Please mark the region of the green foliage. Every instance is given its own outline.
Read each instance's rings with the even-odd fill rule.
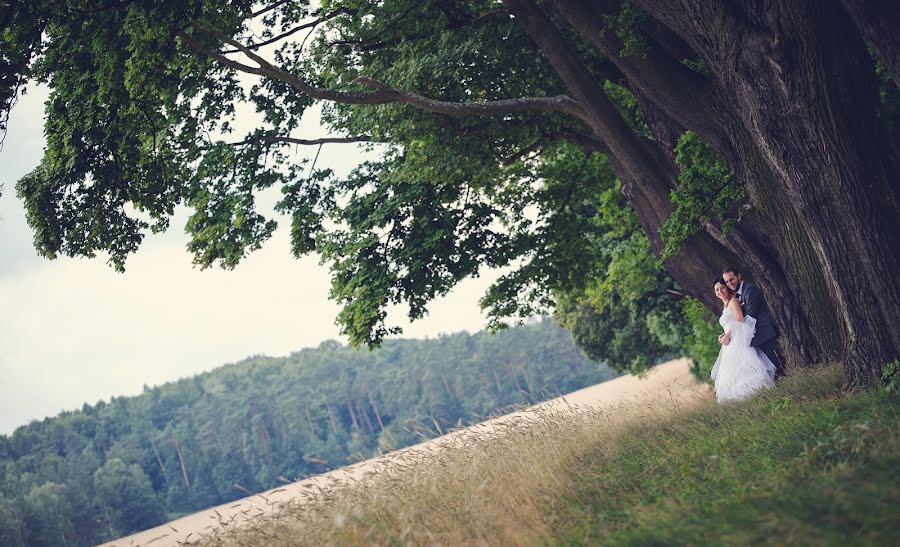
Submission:
[[[514,235],[510,243],[526,250],[521,266],[500,278],[488,291],[480,303],[488,312],[493,328],[501,327],[503,318],[516,315],[523,317],[548,311],[554,303],[553,292],[570,292],[586,286],[600,274],[604,247],[612,244],[608,242],[626,237],[629,227],[620,225],[618,221],[632,222],[629,211],[621,207],[622,198],[607,160],[603,155],[586,153],[574,146],[559,146],[546,154],[537,168],[536,181],[525,181],[519,195],[532,194],[538,204],[537,220],[531,221],[524,210],[517,214]]]
[[[660,234],[666,243],[662,253],[662,259],[674,256],[682,244],[693,234],[704,229],[704,224],[716,217],[721,221],[721,229],[724,235],[741,219],[743,201],[746,197],[744,189],[719,153],[689,130],[680,137],[675,149],[676,161],[680,168],[679,185],[671,194],[672,203],[676,206],[673,213],[660,229]]]
[[[378,344],[386,334],[399,333],[399,329],[385,327],[386,308],[389,304],[408,303],[410,319],[418,319],[426,313],[426,304],[435,297],[446,294],[458,281],[475,273],[483,266],[495,266],[507,262],[510,251],[511,238],[491,225],[501,212],[475,189],[437,178],[429,155],[439,153],[423,147],[409,147],[404,152],[390,155],[384,161],[365,163],[338,186],[345,191],[345,204],[331,211],[331,219],[340,228],[318,235],[316,246],[324,261],[329,261],[333,272],[332,297],[344,306],[337,319],[353,343]],[[460,176],[472,173],[462,165],[469,159],[451,153],[442,153],[438,164],[446,168],[459,165]]]
[[[97,501],[103,509],[107,523],[114,535],[110,539],[161,524],[167,520],[163,505],[153,491],[149,478],[141,467],[136,464],[127,465],[120,458],[111,458],[94,473],[94,485]]]
[[[501,280],[488,294],[495,299],[483,301],[498,309],[496,316],[509,316],[514,311],[532,311],[527,306],[544,299],[555,306],[554,315],[572,334],[576,342],[590,358],[603,361],[616,370],[641,372],[658,363],[682,354],[691,327],[677,298],[681,293],[672,279],[659,267],[648,240],[641,230],[636,214],[626,203],[619,183],[612,174],[605,157],[599,155],[587,156],[564,148],[558,156],[546,155],[539,170],[547,191],[566,197],[565,208],[558,205],[551,217],[556,224],[549,224],[552,245],[535,245],[554,251]],[[545,264],[557,264],[555,271],[569,272],[566,278],[535,275]],[[538,288],[529,290],[523,279],[538,283]],[[553,200],[541,199],[542,202],[554,204]],[[627,101],[630,94],[619,97]]]
[[[649,242],[639,228],[636,216],[626,205],[618,185],[607,189],[601,194],[598,207],[594,210],[597,242],[591,253],[582,255],[581,259],[592,264],[594,273],[586,287],[570,286],[558,290],[555,315],[562,325],[570,330],[575,340],[588,356],[605,362],[617,370],[641,372],[661,361],[677,356],[682,348],[681,342],[688,333],[678,301],[672,296],[678,294],[676,285],[666,273],[657,267]]]
[[[48,257],[105,255],[118,271],[150,231],[165,230],[176,204],[190,208],[188,248],[198,266],[231,268],[270,237],[277,224],[257,209],[258,192],[276,185],[284,196],[275,209],[289,218],[293,254],[317,253],[333,270],[332,297],[343,305],[337,321],[353,344],[373,346],[400,330],[387,324],[387,307],[406,304],[413,319],[426,315],[428,302],[484,268],[523,265],[485,296],[484,303],[497,326],[507,317],[541,313],[552,304],[551,292],[587,284],[594,271],[589,256],[598,238],[590,210],[614,180],[605,159],[556,142],[560,133],[589,131],[579,122],[554,112],[528,112],[495,117],[450,117],[398,104],[360,105],[322,104],[322,119],[338,134],[371,137],[381,155],[340,179],[327,170],[312,170],[271,137],[292,135],[314,100],[277,78],[262,78],[247,86],[196,48],[221,49],[221,42],[203,29],[211,29],[246,43],[256,43],[292,29],[314,17],[329,16],[308,39],[301,33],[259,52],[279,66],[313,84],[341,92],[370,92],[353,81],[359,74],[375,77],[394,87],[449,101],[466,102],[562,94],[567,90],[515,19],[494,13],[499,5],[494,0],[454,3],[399,0],[384,3],[332,0],[315,7],[306,2],[282,2],[251,24],[252,2],[143,0],[82,11],[61,0],[45,0],[38,11],[17,11],[22,30],[3,38],[11,51],[37,41],[33,55],[9,63],[52,87],[46,122],[47,148],[40,166],[16,184],[40,253]],[[621,86],[607,83],[606,91],[631,124],[646,131],[633,97]],[[236,111],[255,108],[261,123],[245,135],[234,134]],[[640,13],[630,4],[619,14],[616,31],[633,35],[640,26]],[[588,65],[605,62],[584,46]]]
[[[622,42],[623,47],[618,54],[624,57],[632,55],[642,55],[646,53],[648,46],[644,28],[650,17],[632,2],[626,0],[621,3],[618,15],[606,17],[605,32],[613,31]]]
[[[900,391],[900,360],[896,360],[886,364],[883,369],[882,378],[885,383],[885,391],[892,392]]]
[[[0,143],[4,141],[9,113],[20,93],[24,93],[26,89],[25,85],[31,76],[30,64],[40,48],[42,32],[48,16],[46,2],[33,0],[28,2],[4,2],[2,22],[0,26]]]
[[[58,483],[48,481],[34,486],[21,497],[25,524],[24,536],[26,545],[53,546],[67,543],[67,537],[73,537],[72,524],[70,517],[74,512],[66,487]]]
[[[697,59],[684,59],[680,62],[689,68],[694,71],[705,76],[709,77],[713,76],[707,64],[701,57]]]
[[[24,547],[24,543],[22,535],[23,524],[19,510],[13,501],[0,495],[0,545],[11,547]]]
[[[278,185],[284,195],[275,209],[289,218],[293,255],[315,252],[333,270],[331,297],[342,305],[337,320],[352,344],[374,346],[400,330],[388,323],[387,308],[405,304],[412,320],[426,315],[428,303],[486,267],[511,267],[481,300],[495,329],[509,319],[547,313],[563,295],[585,295],[603,318],[620,368],[639,369],[671,353],[683,324],[664,292],[675,285],[653,266],[646,239],[622,195],[606,158],[548,137],[586,128],[556,113],[524,113],[498,117],[447,117],[400,105],[323,105],[323,120],[339,133],[367,136],[392,145],[380,147],[381,155],[340,179],[328,170],[311,170],[268,137],[291,134],[313,101],[278,79],[263,78],[246,90],[232,73],[191,48],[190,41],[215,49],[217,42],[200,29],[211,28],[250,43],[287,31],[314,14],[306,3],[284,3],[265,15],[261,36],[250,33],[247,2],[198,2],[187,5],[169,0],[145,0],[69,15],[60,3],[50,1],[38,25],[46,35],[29,69],[53,88],[48,106],[47,149],[40,167],[17,183],[39,251],[46,256],[108,254],[111,265],[121,270],[148,230],[164,230],[175,206],[183,203],[193,210],[186,227],[195,264],[231,268],[270,237],[277,224],[256,209],[257,192]],[[289,40],[265,53],[282,67],[325,88],[360,92],[354,77],[368,74],[397,87],[454,102],[563,94],[566,89],[543,58],[533,56],[531,39],[513,19],[501,16],[479,17],[497,8],[493,1],[449,5],[400,0],[384,6],[354,1],[330,1],[316,9],[315,15],[336,14],[304,43]],[[611,24],[630,54],[639,54],[644,14],[627,2]],[[634,97],[624,86],[607,81],[603,88],[630,125],[645,136],[649,134]],[[252,132],[232,138],[235,113],[240,106],[254,106],[263,121]],[[641,349],[643,332],[658,342]],[[588,54],[587,63],[605,62]],[[386,21],[384,9],[398,15]]]
[[[219,504],[311,474],[318,473],[379,454],[379,450],[407,446],[457,427],[475,423],[510,406],[531,403],[610,379],[615,372],[584,357],[567,332],[546,320],[493,335],[460,333],[431,340],[389,340],[378,351],[357,351],[333,341],[280,358],[258,357],[160,387],[147,387],[139,397],[118,397],[19,428],[10,436],[0,436],[0,536],[3,545],[16,545],[16,536],[29,545],[84,545],[102,543],[116,536],[147,528],[183,514]]]
[[[158,231],[165,229],[176,204],[192,196],[190,175],[206,155],[206,134],[226,128],[223,123],[234,111],[233,102],[243,95],[233,74],[226,74],[207,59],[191,55],[174,38],[184,27],[184,21],[194,21],[226,30],[237,28],[241,12],[249,8],[250,2],[218,3],[189,3],[146,0],[92,10],[69,7],[67,2],[46,1],[41,19],[33,22],[44,36],[39,56],[33,61],[28,75],[51,86],[45,128],[46,150],[40,166],[16,185],[19,196],[25,202],[27,218],[35,231],[35,246],[44,256],[92,256],[101,251],[108,253],[111,265],[122,271],[125,257],[137,249],[147,230]],[[229,169],[226,161],[219,164],[221,170]],[[242,175],[228,172],[233,181]]]
[[[693,359],[695,375],[702,380],[709,382],[711,372],[720,351],[720,346],[718,342],[718,336],[722,331],[716,320],[705,306],[697,300],[692,298],[688,298],[683,301],[684,316],[689,326],[689,332],[683,342],[683,348],[686,354]]]
[[[606,80],[603,85],[605,92],[622,116],[633,130],[649,138],[652,138],[650,129],[648,127],[635,97],[627,88],[619,84]]]

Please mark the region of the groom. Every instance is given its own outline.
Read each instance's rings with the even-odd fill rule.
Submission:
[[[781,378],[784,374],[783,354],[777,339],[779,332],[777,326],[771,316],[765,299],[760,289],[751,283],[743,281],[741,273],[736,267],[728,267],[723,272],[722,278],[731,290],[735,291],[745,315],[753,316],[757,321],[755,334],[751,342],[751,346],[759,349],[769,358],[776,367],[775,378]],[[721,341],[726,345],[730,340],[726,338]]]

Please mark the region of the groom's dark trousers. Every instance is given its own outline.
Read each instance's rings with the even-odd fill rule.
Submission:
[[[777,326],[771,316],[765,299],[760,289],[751,283],[744,282],[738,297],[745,315],[753,316],[757,321],[755,334],[750,346],[760,349],[772,362],[776,368],[775,377],[779,378],[785,374],[783,353],[777,340],[779,333]]]

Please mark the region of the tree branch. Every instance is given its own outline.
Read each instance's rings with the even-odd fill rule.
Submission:
[[[293,0],[279,0],[273,4],[257,11],[251,14],[251,18],[254,18],[264,14],[277,8]]]
[[[489,11],[479,16],[472,20],[471,24],[474,24],[491,17],[498,15],[510,15],[509,9],[503,8],[499,8],[494,10]]]
[[[549,139],[543,137],[529,145],[524,147],[512,155],[501,160],[501,165],[508,167],[527,156],[539,150],[544,146],[553,142]]]
[[[606,153],[608,151],[604,143],[598,139],[576,131],[570,130],[560,130],[543,135],[533,143],[524,147],[511,156],[502,160],[502,165],[509,166],[547,145],[560,142],[567,142],[581,146],[586,149],[592,151]]]
[[[410,7],[387,24],[375,34],[364,40],[352,41],[340,40],[329,44],[329,46],[342,45],[342,46],[353,45],[361,45],[376,39],[392,28],[392,27],[405,18],[413,11],[418,8],[425,2],[419,1]],[[399,43],[400,40],[391,40],[391,42]]]
[[[668,287],[665,291],[668,296],[676,300],[680,300],[685,298],[688,296],[685,292],[676,290]]]
[[[578,55],[565,40],[559,30],[534,0],[504,0],[514,17],[537,45],[585,113],[583,118],[594,131],[596,135],[609,149],[614,160],[629,173],[647,172],[647,166],[656,163],[657,158],[653,150],[644,143],[626,122]]]
[[[717,143],[721,141],[718,128],[710,111],[717,107],[713,87],[704,76],[691,70],[663,52],[654,44],[644,53],[624,56],[620,53],[625,46],[615,33],[605,28],[604,18],[615,13],[620,3],[616,1],[598,2],[586,2],[582,0],[554,0],[551,4],[581,35],[597,48],[622,71],[628,81],[682,126],[692,129],[704,138]]]
[[[581,146],[587,150],[609,154],[609,149],[603,141],[595,137],[579,132],[571,130],[565,130],[558,133],[560,140]]]
[[[284,136],[268,135],[260,135],[240,142],[230,143],[231,145],[236,146],[247,144],[260,141],[268,143],[279,144],[311,145],[334,144],[368,142],[374,142],[370,136],[366,135],[355,137],[327,137],[316,139],[303,139]]]
[[[489,115],[529,111],[536,112],[556,111],[568,113],[577,117],[582,118],[584,114],[580,106],[570,97],[563,95],[551,97],[529,97],[488,101],[480,103],[473,102],[467,103],[442,101],[395,89],[380,81],[366,76],[359,76],[353,81],[375,89],[386,98],[391,98],[393,102],[398,102],[411,105],[427,111],[455,116],[478,115]]]
[[[373,42],[369,42],[358,40],[354,41],[348,40],[338,40],[328,44],[329,47],[333,47],[352,48],[359,51],[369,52],[374,51],[399,44],[402,40],[395,38],[395,39]],[[416,38],[426,37],[425,35]]]
[[[429,32],[413,36],[397,37],[377,41],[373,41],[384,33],[388,29],[384,29],[368,39],[350,40],[337,40],[329,43],[329,46],[346,47],[351,47],[360,51],[373,51],[398,44],[405,41],[418,40],[430,37],[433,35]],[[509,9],[501,8],[489,11],[473,19],[464,25],[448,27],[452,30],[464,29],[484,21],[498,15],[510,15]]]
[[[334,18],[342,14],[351,13],[346,7],[341,7],[328,14],[308,23],[302,24],[295,27],[278,35],[258,43],[251,44],[246,46],[247,49],[255,50],[279,41],[300,31],[307,28],[313,28],[324,22]],[[222,54],[239,53],[240,49],[229,50],[221,51]]]
[[[205,46],[191,36],[184,32],[179,32],[177,37],[193,49],[214,59],[223,65],[238,71],[261,76],[265,76],[266,72],[259,68],[250,66],[230,59],[220,52],[216,52]]]
[[[212,51],[184,32],[179,35],[188,45],[200,52],[235,70],[279,80],[313,98],[345,104],[372,104],[403,103],[426,111],[456,116],[489,115],[523,112],[563,112],[580,118],[584,116],[583,110],[573,99],[564,95],[549,97],[530,97],[470,103],[442,101],[395,89],[380,81],[364,76],[358,77],[353,81],[377,90],[370,92],[344,92],[317,87],[297,76],[272,64],[253,50],[221,32],[195,27],[195,29],[234,47],[259,65],[254,67],[232,60],[220,52]]]

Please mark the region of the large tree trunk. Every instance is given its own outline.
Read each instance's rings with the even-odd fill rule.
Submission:
[[[735,133],[722,128],[737,118],[727,101],[722,101],[723,92],[700,75],[684,67],[677,59],[697,57],[685,42],[663,27],[654,27],[656,37],[675,51],[669,55],[656,51],[624,57],[620,53],[624,46],[615,33],[605,29],[606,17],[618,9],[619,1],[557,0],[548,4],[559,19],[567,20],[584,38],[603,52],[627,78],[660,149],[667,157],[670,165],[665,177],[674,182],[677,178],[674,156],[675,143],[688,127],[726,151],[730,163],[748,167],[737,171],[767,182],[776,180],[754,158],[756,152],[749,154],[738,153],[729,137]],[[835,329],[835,323],[827,324],[833,313],[814,313],[802,303],[817,303],[826,300],[825,288],[813,280],[798,282],[786,274],[784,255],[778,249],[787,249],[790,256],[815,261],[811,243],[804,238],[802,231],[790,231],[795,236],[789,241],[773,240],[760,222],[767,218],[751,210],[746,219],[725,238],[718,226],[711,223],[706,230],[713,239],[741,258],[729,261],[720,255],[707,255],[707,271],[719,273],[728,265],[746,266],[771,303],[770,308],[783,334],[782,341],[789,367],[824,361],[838,353],[834,337],[817,337],[812,333]],[[799,225],[794,211],[777,200],[773,203],[757,203],[757,207],[770,211],[786,225]],[[673,210],[667,199],[671,187],[665,187],[665,202],[655,208],[668,216]],[[660,246],[658,234],[659,222],[654,225],[643,224]],[[746,136],[739,123],[735,131]],[[778,195],[776,190],[767,195]]]
[[[777,246],[760,226],[760,214],[751,209],[742,221],[725,238],[719,225],[711,221],[707,226],[707,233],[741,257],[738,262],[729,264],[721,263],[717,265],[719,271],[728,266],[743,266],[745,274],[763,289],[771,312],[782,334],[781,341],[789,368],[822,362],[835,355],[837,350],[832,339],[820,339],[814,335],[811,327],[819,318],[830,319],[832,314],[818,314],[811,318],[807,315],[808,309],[800,303],[805,300],[816,303],[822,296],[820,283],[798,284],[785,274],[783,258]],[[649,127],[674,166],[676,141],[686,130],[668,116],[636,88],[634,92]],[[795,246],[794,255],[811,254],[809,243]],[[748,164],[740,155],[735,154],[731,164]],[[819,331],[838,326],[833,321],[827,325],[817,325]],[[782,215],[791,215],[793,211],[783,211]],[[754,166],[761,162],[751,161]]]
[[[553,35],[557,32],[535,7],[526,2],[507,2],[522,25],[536,41],[588,115],[592,126],[609,148],[608,154],[617,174],[625,183],[624,190],[657,254],[664,245],[658,230],[674,210],[669,196],[679,177],[673,154],[674,143],[685,130],[635,90],[644,107],[645,116],[657,140],[651,141],[636,134],[621,119],[597,82],[584,82],[584,70],[576,60],[564,58],[573,54]],[[712,309],[721,309],[710,289],[710,280],[727,266],[741,264],[749,267],[771,302],[770,308],[784,335],[783,342],[789,366],[820,362],[835,354],[833,337],[814,337],[808,310],[800,302],[820,302],[824,293],[819,283],[796,283],[785,274],[778,248],[751,219],[739,226],[726,240],[712,225],[708,233],[695,234],[684,246],[679,255],[666,261],[666,269],[678,283]],[[601,34],[602,26],[584,25],[595,14],[565,12],[574,2],[561,2],[560,11],[572,19],[576,27],[591,41]],[[681,118],[707,123],[706,133],[718,126],[707,119],[702,111],[689,112],[690,105],[682,109],[682,103],[702,103],[704,96],[683,97],[669,103],[669,107],[680,108]],[[799,232],[793,244],[784,246],[798,256],[809,257],[811,245],[796,245],[803,240],[803,233]],[[661,66],[660,62],[646,61],[643,69],[648,70]],[[633,67],[619,65],[627,75]],[[814,316],[828,319],[832,315],[824,313]]]
[[[604,17],[618,10],[619,1],[556,0],[548,4],[616,64],[631,86],[678,124],[696,132],[720,149],[748,189],[752,211],[726,241],[754,271],[784,332],[790,360],[815,363],[835,357],[844,359],[848,385],[877,382],[883,365],[900,354],[900,328],[891,315],[897,307],[900,285],[889,282],[900,261],[889,237],[898,232],[897,167],[886,130],[879,119],[874,74],[861,38],[846,26],[846,15],[835,3],[799,2],[732,4],[716,0],[637,0],[663,26],[647,28],[656,40],[648,52],[623,58],[621,41],[605,27]],[[694,49],[714,75],[706,79],[680,65],[685,45]],[[674,45],[678,52],[659,51],[658,44]]]
[[[802,287],[811,283],[823,287],[824,298],[801,302],[812,325],[813,337],[838,340],[849,386],[878,382],[884,364],[900,357],[900,323],[894,318],[900,303],[900,286],[893,278],[900,265],[900,253],[893,238],[899,233],[898,168],[880,119],[875,78],[862,38],[849,27],[841,6],[830,2],[796,1],[771,4],[749,3],[740,8],[713,0],[652,1],[637,0],[649,13],[676,32],[702,56],[719,86],[733,101],[736,120],[742,125],[733,133],[731,161],[736,157],[760,159],[762,166],[735,165],[758,211],[761,226],[766,229],[783,257],[787,279]],[[824,316],[833,314],[839,328],[829,330]]]
[[[631,129],[612,103],[548,18],[532,0],[507,0],[506,4],[550,62],[574,97],[584,109],[588,123],[607,148],[607,155],[615,173],[623,184],[623,192],[634,209],[655,253],[659,255],[664,245],[659,235],[659,229],[673,211],[670,195],[677,179],[675,166],[658,143],[641,136]],[[721,311],[721,304],[713,294],[710,280],[727,265],[738,262],[738,257],[725,246],[706,233],[699,233],[689,239],[678,256],[668,259],[665,263],[666,270],[687,293],[697,298],[712,310]]]
[[[553,3],[585,37],[609,56],[633,86],[678,123],[701,134],[721,150],[747,188],[752,211],[727,241],[755,271],[784,330],[792,361],[819,362],[836,356],[844,361],[848,386],[877,383],[884,364],[900,356],[900,323],[892,318],[900,303],[900,286],[891,279],[900,266],[900,254],[890,238],[900,232],[897,165],[884,126],[879,119],[875,77],[861,38],[847,29],[845,12],[837,4],[816,2],[750,3],[743,8],[715,0],[637,1],[700,55],[714,75],[709,82],[690,74],[675,59],[654,53],[623,60],[608,31],[585,27],[584,21],[601,22],[591,1],[558,1]],[[629,129],[547,17],[532,1],[506,0],[511,12],[536,42],[586,113],[587,121],[607,146],[609,155],[651,240],[671,210],[667,194],[675,179],[657,146]],[[668,269],[680,283],[686,272]]]

